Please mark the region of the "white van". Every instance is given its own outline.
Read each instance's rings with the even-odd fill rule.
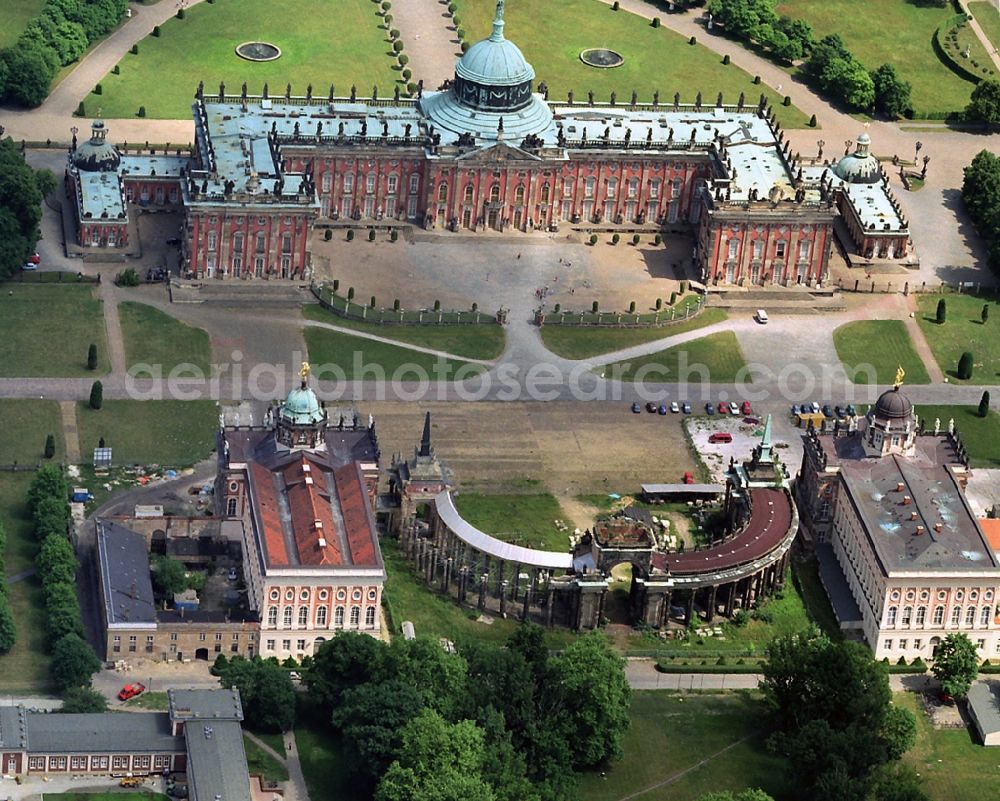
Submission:
[[[754,319],[760,324],[767,324],[769,319],[766,311],[762,309],[758,309],[755,314]]]

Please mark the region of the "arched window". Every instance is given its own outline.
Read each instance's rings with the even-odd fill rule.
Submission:
[[[464,191],[464,203],[472,203],[473,199],[474,186],[470,183],[465,186]]]
[[[971,606],[966,610],[965,621],[965,626],[973,626],[975,622],[976,616],[976,606]]]
[[[896,626],[897,612],[897,607],[893,606],[888,609],[886,622],[886,626],[891,627]]]
[[[612,178],[607,181],[607,197],[611,199],[615,198],[617,190],[617,179]]]
[[[237,498],[233,497],[227,499],[227,516],[232,517],[236,516],[237,512]]]
[[[360,607],[356,606],[352,606],[350,613],[350,627],[355,628],[359,626],[360,618]]]
[[[628,197],[633,198],[637,197],[639,184],[638,179],[633,178],[629,180],[628,187]]]
[[[952,626],[956,626],[959,624],[961,617],[962,607],[958,606],[952,608],[951,612],[950,623]]]
[[[300,606],[298,612],[298,626],[308,626],[308,607],[304,606]]]
[[[412,173],[409,178],[409,192],[414,193],[418,192],[419,188],[419,182],[420,178],[418,173]]]
[[[990,607],[985,606],[980,609],[980,625],[985,626],[989,624],[990,620]]]
[[[283,610],[283,627],[290,627],[292,624],[292,618],[293,614],[292,607],[286,606]]]
[[[367,607],[365,615],[365,626],[369,628],[374,627],[375,623],[375,607]]]
[[[911,624],[912,616],[912,607],[907,606],[903,608],[902,621],[902,625],[907,626]]]
[[[344,625],[344,606],[337,606],[335,609],[335,628],[342,628]]]
[[[540,203],[550,203],[550,186],[547,182],[542,185],[540,195]]]
[[[944,607],[941,605],[939,605],[934,608],[933,616],[932,620],[934,625],[942,625],[944,617]]]
[[[319,606],[317,609],[317,613],[316,618],[317,626],[322,627],[327,625],[327,617],[328,611],[326,606]]]
[[[244,237],[242,233],[236,233],[233,238],[233,247],[234,251],[240,252],[243,250],[244,242]]]
[[[500,198],[500,189],[499,184],[495,183],[490,187],[490,202],[498,202]]]
[[[278,609],[275,605],[268,608],[267,615],[267,622],[270,627],[277,627]]]
[[[525,187],[522,185],[518,185],[515,190],[515,202],[520,203],[524,203],[525,193]]]
[[[266,236],[263,232],[256,234],[256,253],[264,253],[266,250]]]
[[[442,182],[439,186],[438,193],[438,198],[439,202],[443,202],[447,201],[448,187],[446,183]]]
[[[917,608],[916,615],[916,625],[921,626],[925,624],[926,612],[926,607],[921,606]]]

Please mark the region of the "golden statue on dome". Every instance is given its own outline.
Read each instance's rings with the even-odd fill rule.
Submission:
[[[311,370],[310,366],[308,362],[302,362],[302,364],[299,373],[303,383],[303,385],[307,383]]]
[[[898,365],[896,373],[894,383],[894,389],[898,390],[903,383],[905,376],[905,372],[901,365]]]

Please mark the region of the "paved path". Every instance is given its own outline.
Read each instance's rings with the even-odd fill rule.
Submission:
[[[36,568],[32,567],[10,576],[6,577],[6,584],[9,586],[20,582],[36,574]]]
[[[303,774],[294,732],[284,732],[283,737],[287,754],[286,763],[289,773],[289,782],[285,784],[284,801],[309,801],[308,789]]]
[[[989,55],[994,64],[996,69],[1000,72],[1000,57],[997,46],[992,42],[981,27],[977,19],[969,12],[967,3],[962,3],[963,10],[967,13],[970,19],[970,26]]]
[[[81,460],[81,452],[76,411],[76,403],[72,401],[59,401],[61,421],[63,430],[66,456],[66,462],[70,464],[79,464]]]
[[[924,364],[931,381],[935,383],[941,383],[945,381],[945,376],[937,362],[922,329],[919,325],[916,317],[919,313],[916,296],[910,296],[907,300],[910,313],[903,317],[908,332],[912,341],[914,348]]]
[[[324,329],[362,339],[390,345],[414,352],[421,353],[449,360],[467,362],[490,366],[495,364],[496,360],[483,360],[462,356],[444,351],[433,349],[351,328],[307,319],[302,322],[304,326]]]
[[[118,306],[121,299],[112,281],[101,281],[99,295],[102,302],[111,368],[111,373],[116,376],[124,376],[127,371],[126,353]]]
[[[453,77],[455,61],[462,56],[458,38],[450,16],[447,12],[447,0],[406,0],[394,4],[391,10],[393,17],[392,27],[399,29],[410,61],[407,66],[413,73],[412,82],[423,80],[427,89],[435,89],[446,80]]]

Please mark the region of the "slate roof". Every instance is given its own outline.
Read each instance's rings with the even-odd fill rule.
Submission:
[[[967,696],[967,701],[980,730],[983,736],[1000,731],[1000,684],[993,681],[977,681],[972,684]]]
[[[119,524],[101,518],[97,522],[97,543],[103,602],[109,624],[135,624],[156,622],[156,610],[150,574],[149,554],[145,537]]]
[[[188,755],[186,771],[192,801],[248,801],[252,798],[241,727],[237,721],[192,721],[185,724],[184,737]]]
[[[191,690],[168,689],[168,712],[171,720],[198,720],[203,719],[240,721],[244,718],[238,689],[231,689]]]
[[[27,747],[32,754],[57,753],[133,753],[138,746],[144,751],[152,753],[181,753],[184,749],[182,737],[172,735],[169,717],[163,713],[136,713],[120,714],[98,713],[63,714],[26,712]]]

